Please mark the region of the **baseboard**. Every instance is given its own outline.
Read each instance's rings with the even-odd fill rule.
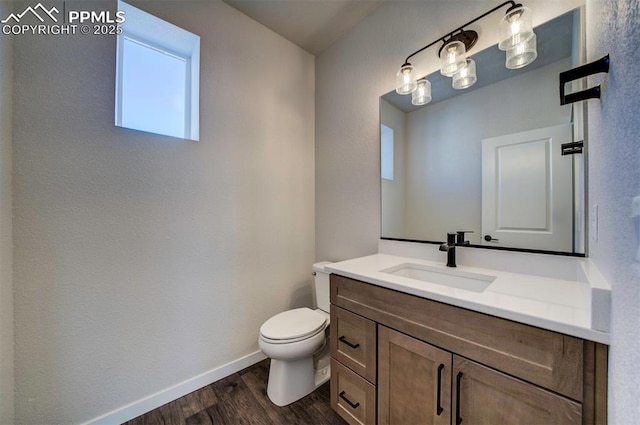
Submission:
[[[265,359],[266,357],[261,351],[257,351],[241,358],[209,371],[151,395],[88,421],[83,425],[108,425],[121,424],[154,409],[228,376]]]

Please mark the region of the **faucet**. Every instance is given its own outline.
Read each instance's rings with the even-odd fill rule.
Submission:
[[[456,257],[455,250],[456,246],[468,246],[470,242],[464,240],[465,233],[472,233],[472,231],[458,231],[455,233],[447,233],[447,242],[440,245],[439,250],[447,252],[447,267],[456,267]]]

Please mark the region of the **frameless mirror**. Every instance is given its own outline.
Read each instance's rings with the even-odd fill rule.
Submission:
[[[421,107],[412,106],[410,96],[400,96],[393,91],[380,98],[381,140],[381,238],[440,243],[446,239],[447,232],[470,231],[466,238],[473,246],[561,253],[582,256],[585,252],[584,158],[582,154],[561,155],[561,144],[584,140],[583,102],[560,106],[558,89],[558,73],[582,64],[584,57],[583,10],[579,8],[534,28],[538,41],[538,58],[530,65],[517,71],[505,68],[505,54],[495,46],[474,54],[478,79],[475,85],[465,90],[453,90],[450,79],[437,72],[426,77],[432,82],[432,102]]]

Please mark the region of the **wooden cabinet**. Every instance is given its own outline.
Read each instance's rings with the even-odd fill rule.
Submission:
[[[378,391],[378,424],[450,424],[452,354],[396,331],[379,325],[378,342],[378,362],[379,368]]]
[[[469,360],[454,355],[453,362],[453,373],[454,379],[453,396],[454,424],[549,424],[578,425],[582,423],[582,407],[579,403],[481,365]]]
[[[551,424],[578,425],[582,423],[581,404],[458,356],[396,331],[380,325],[378,335],[378,363],[379,367],[377,407],[379,424],[385,424],[481,424]]]
[[[534,423],[557,424],[606,424],[607,346],[398,292],[332,274],[331,279],[331,339],[332,357],[339,377],[335,380],[332,368],[332,406],[350,423],[413,424],[521,424]],[[376,395],[373,409],[367,401],[367,414],[357,420],[340,406],[340,396],[348,379],[352,382],[364,381]],[[354,348],[341,342],[341,336],[349,342]]]

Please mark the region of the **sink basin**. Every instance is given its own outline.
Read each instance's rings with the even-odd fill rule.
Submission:
[[[456,270],[452,270],[412,263],[405,263],[380,271],[389,274],[418,280],[434,284],[477,292],[483,292],[496,278],[496,276],[486,275]]]

